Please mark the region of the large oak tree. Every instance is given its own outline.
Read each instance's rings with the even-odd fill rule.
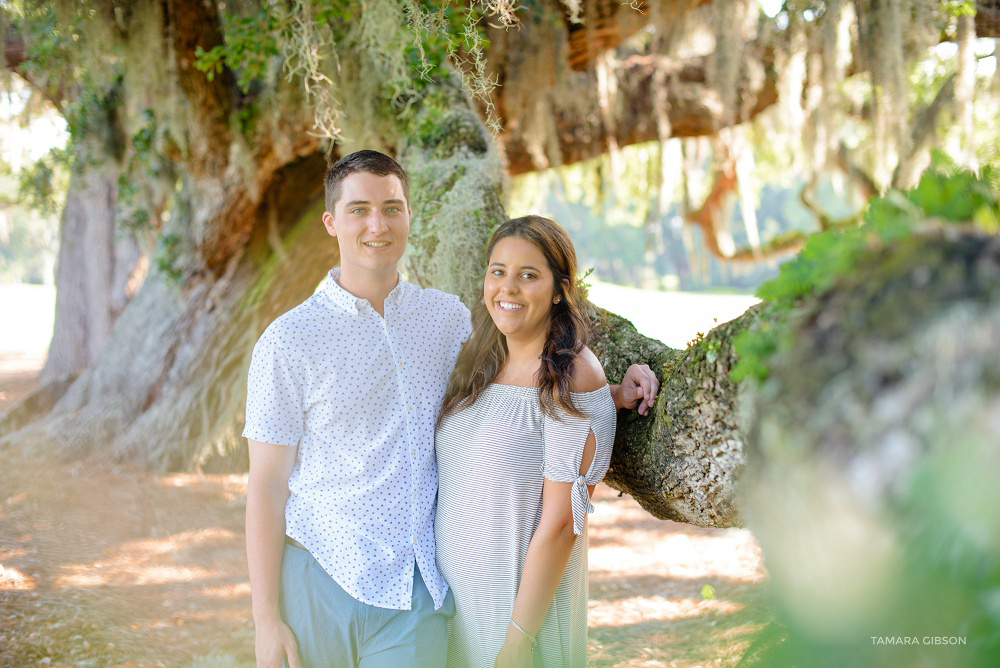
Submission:
[[[14,4],[5,12],[5,62],[51,99],[69,118],[76,156],[63,218],[56,328],[42,389],[2,418],[3,447],[50,447],[72,456],[131,461],[158,471],[238,465],[246,372],[253,343],[270,321],[309,295],[339,254],[320,223],[323,174],[331,160],[360,147],[375,147],[396,155],[411,174],[414,216],[404,270],[412,280],[476,300],[483,243],[502,218],[505,176],[588,159],[643,141],[716,134],[783,100],[791,129],[809,138],[809,171],[840,170],[866,192],[915,183],[943,113],[966,119],[970,102],[968,57],[921,108],[905,103],[908,67],[933,42],[997,35],[1000,9],[992,0],[969,4],[922,0],[786,3],[783,26],[758,15],[755,1],[662,0],[629,6],[611,0],[534,2],[508,16],[505,3],[438,8],[429,2],[227,2],[170,1]],[[997,586],[995,566],[982,566],[1000,531],[983,495],[952,493],[954,480],[979,481],[996,467],[998,378],[992,343],[999,339],[996,241],[952,226],[897,243],[873,242],[784,316],[770,377],[761,385],[731,380],[738,332],[778,327],[767,304],[715,329],[683,352],[641,336],[613,313],[595,312],[596,348],[613,380],[632,362],[650,363],[664,384],[653,419],[623,417],[609,480],[659,517],[718,527],[737,525],[747,514],[767,550],[769,568],[802,624],[799,662],[836,661],[822,649],[887,618],[876,604],[851,622],[867,586],[891,597],[912,580],[891,577],[893,567],[917,569],[948,561],[907,557],[952,535],[940,527],[958,524],[964,565],[980,564],[987,576],[963,579],[956,618],[996,625],[995,605],[974,603],[976,586]],[[873,127],[871,145],[851,153],[832,140],[841,101],[837,81],[866,76],[874,93],[851,114]],[[687,219],[711,237],[719,233],[719,202],[737,186],[722,164],[716,186]],[[871,558],[884,579],[862,576],[846,546]],[[942,514],[917,540],[907,533],[921,512]],[[935,502],[912,501],[922,474]],[[796,604],[814,595],[827,613],[818,616]],[[950,460],[944,446],[956,433],[957,454]],[[948,476],[935,478],[928,462],[939,462]],[[942,620],[942,605],[918,621]],[[933,601],[946,600],[939,582],[934,580]],[[749,493],[736,497],[740,476]]]

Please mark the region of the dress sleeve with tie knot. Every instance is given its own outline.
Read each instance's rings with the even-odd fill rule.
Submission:
[[[557,406],[555,417],[544,415],[542,425],[544,453],[543,458],[543,475],[552,482],[572,482],[572,510],[575,535],[582,534],[586,513],[594,511],[586,486],[597,484],[604,477],[610,462],[616,427],[616,411],[609,385],[595,391],[572,394],[573,402],[584,417],[573,416]],[[592,431],[595,437],[596,447],[593,459],[584,475],[580,474],[586,441]]]

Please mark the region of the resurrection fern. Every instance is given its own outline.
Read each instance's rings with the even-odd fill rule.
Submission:
[[[831,287],[838,278],[852,271],[873,246],[888,245],[912,233],[918,224],[929,220],[936,224],[971,224],[989,233],[1000,233],[1000,193],[997,170],[987,166],[978,174],[959,168],[943,154],[935,154],[932,166],[924,173],[917,187],[907,191],[892,190],[870,202],[861,227],[836,229],[812,236],[797,256],[782,265],[778,277],[762,284],[755,293],[766,303],[760,321],[736,337],[733,344],[739,360],[730,374],[735,382],[751,377],[760,381],[766,379],[770,357],[785,345],[788,316],[805,298],[818,295]]]

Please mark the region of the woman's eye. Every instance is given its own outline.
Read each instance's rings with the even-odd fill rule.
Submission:
[[[495,276],[502,276],[504,272],[500,269],[492,269],[490,273]]]
[[[527,280],[533,279],[534,278],[534,274],[525,272],[527,273],[521,273],[521,278]]]

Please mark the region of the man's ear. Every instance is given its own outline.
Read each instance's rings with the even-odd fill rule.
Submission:
[[[334,223],[334,218],[332,214],[328,211],[324,211],[322,217],[323,222],[330,236],[335,237],[337,236],[337,232]]]

